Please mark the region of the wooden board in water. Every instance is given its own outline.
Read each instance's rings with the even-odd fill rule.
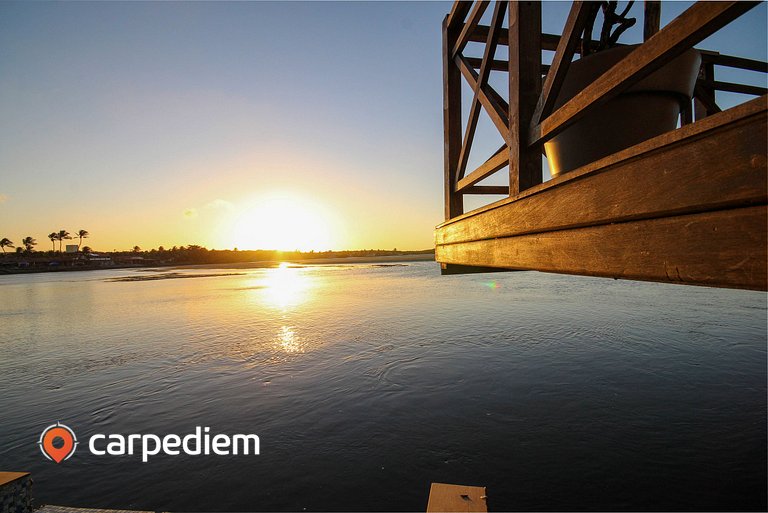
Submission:
[[[481,487],[438,483],[432,483],[426,512],[487,512],[486,497],[486,491],[485,487]]]

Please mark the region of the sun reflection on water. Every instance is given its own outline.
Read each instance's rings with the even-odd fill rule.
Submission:
[[[281,263],[279,267],[268,270],[263,282],[263,296],[266,303],[272,307],[284,310],[297,306],[305,302],[309,297],[309,293],[312,286],[312,278],[302,271],[305,269],[292,266],[286,263]]]
[[[278,348],[285,353],[304,353],[304,347],[303,343],[296,333],[292,326],[282,326],[279,331],[277,339],[278,343]]]

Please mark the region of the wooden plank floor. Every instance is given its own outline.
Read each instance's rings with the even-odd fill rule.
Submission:
[[[768,288],[768,258],[766,234],[768,227],[768,192],[766,96],[762,97],[650,140],[517,195],[442,223],[436,230],[436,260],[442,264],[537,270],[550,272],[761,290]]]

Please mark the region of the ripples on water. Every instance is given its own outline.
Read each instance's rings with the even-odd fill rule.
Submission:
[[[407,266],[326,266],[239,271],[183,270],[179,274],[222,274],[188,279],[109,281],[148,274],[123,270],[0,277],[2,340],[0,347],[0,470],[32,470],[39,502],[78,506],[168,510],[424,510],[430,481],[487,485],[491,510],[584,509],[766,509],[766,295],[760,293],[527,273],[439,277],[435,263],[414,263]],[[58,420],[70,425],[84,442],[93,433],[189,433],[199,424],[224,433],[257,433],[263,454],[256,457],[156,457],[143,465],[139,458],[99,458],[82,449],[62,466],[43,460],[35,443],[42,428]]]

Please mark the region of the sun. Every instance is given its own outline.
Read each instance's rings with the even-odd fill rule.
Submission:
[[[303,251],[332,249],[333,242],[331,217],[325,208],[305,198],[285,195],[273,195],[254,200],[243,210],[234,223],[232,238],[232,246],[242,249],[266,249],[286,251],[298,250]]]

